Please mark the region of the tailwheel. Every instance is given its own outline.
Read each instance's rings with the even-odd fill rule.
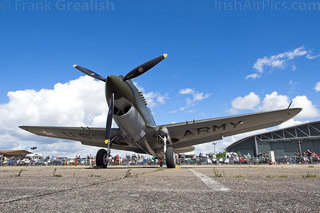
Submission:
[[[167,168],[175,168],[176,166],[176,162],[174,149],[171,147],[167,147],[165,155],[166,155],[166,160]]]
[[[96,166],[102,168],[107,168],[108,164],[108,153],[105,149],[101,149],[97,152],[96,159]]]

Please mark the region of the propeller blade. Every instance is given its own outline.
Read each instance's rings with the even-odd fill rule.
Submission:
[[[105,144],[108,144],[109,143],[109,139],[111,130],[113,115],[114,107],[114,95],[113,93],[110,99],[109,109],[108,112],[106,125],[105,140]]]
[[[132,70],[127,74],[126,75],[123,79],[125,82],[125,80],[129,80],[139,76],[144,73],[151,69],[152,68],[160,62],[167,57],[167,54],[163,54],[163,55],[157,57],[137,67]]]
[[[106,79],[94,72],[88,69],[77,65],[73,65],[74,67],[85,74],[94,78],[105,82],[106,80]]]

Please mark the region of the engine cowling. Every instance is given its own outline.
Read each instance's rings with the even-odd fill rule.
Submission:
[[[139,112],[135,109],[136,108],[127,102],[120,101],[122,102],[118,103],[115,104],[114,113],[114,119],[119,127],[125,132],[125,134],[135,142],[136,142],[142,139],[145,135],[145,123]]]

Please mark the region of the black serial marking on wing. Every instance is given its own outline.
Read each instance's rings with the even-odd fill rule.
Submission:
[[[86,128],[82,127],[82,131],[78,134],[80,137],[87,138],[91,139],[95,136],[92,131],[89,127]]]
[[[76,134],[71,131],[62,131],[62,135],[63,134],[68,137],[77,138],[77,137],[91,139],[95,137],[95,136],[91,130],[87,131],[83,131],[85,130],[82,131],[77,134]]]
[[[238,126],[243,124],[245,122],[241,121],[237,121],[239,122],[234,122],[226,123],[219,125],[207,126],[196,128],[193,130],[187,129],[185,132],[183,137],[185,137],[197,135],[213,133],[220,130],[223,131],[224,131],[231,128],[235,129],[239,127]]]

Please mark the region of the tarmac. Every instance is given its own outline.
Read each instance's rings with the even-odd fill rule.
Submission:
[[[320,165],[211,165],[209,166],[185,166],[175,169],[170,169],[155,167],[131,167],[113,166],[107,169],[97,169],[81,166],[75,166],[0,167],[0,212],[211,212],[215,211],[222,212],[320,212]]]

